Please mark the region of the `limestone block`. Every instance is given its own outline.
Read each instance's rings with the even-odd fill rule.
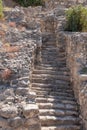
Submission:
[[[0,111],[0,116],[7,118],[9,118],[17,116],[18,112],[16,107],[15,106],[5,105],[7,106],[3,105],[5,106],[1,108]]]
[[[17,87],[16,94],[19,95],[24,95],[28,93],[29,89],[30,88],[25,88],[19,87],[18,89]]]
[[[8,126],[8,124],[7,120],[1,117],[0,118],[0,127],[4,128]]]
[[[24,105],[23,108],[23,116],[24,114],[25,118],[29,118],[36,117],[38,115],[39,111],[39,109],[37,105],[33,104],[26,104],[28,105]]]
[[[32,125],[34,126],[30,126],[29,125],[28,130],[41,130],[41,126],[39,125]]]
[[[36,93],[31,91],[30,90],[29,94],[28,94],[30,99],[35,99],[36,97]]]
[[[33,118],[30,118],[26,120],[24,126],[27,127],[32,126],[38,124],[39,124],[39,118],[37,117]]]
[[[8,119],[9,126],[14,127],[12,128],[16,128],[23,125],[23,121],[21,117],[14,117],[16,118],[12,118]]]

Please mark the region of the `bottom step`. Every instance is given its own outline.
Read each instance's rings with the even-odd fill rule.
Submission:
[[[41,130],[80,130],[80,126],[70,125],[66,126],[56,126],[56,127],[54,126],[50,127],[52,126],[48,127],[42,127]]]

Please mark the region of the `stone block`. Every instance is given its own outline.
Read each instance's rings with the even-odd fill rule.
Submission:
[[[0,109],[0,116],[4,117],[5,118],[11,118],[17,116],[18,112],[16,107],[14,106],[7,105],[3,107]]]
[[[40,122],[39,118],[37,117],[33,118],[30,118],[26,120],[24,126],[27,127],[39,124]]]
[[[38,115],[39,111],[39,109],[37,105],[33,104],[26,104],[28,105],[24,105],[23,108],[23,114],[25,118],[29,118],[36,117]]]
[[[0,127],[5,128],[9,125],[8,124],[7,120],[1,117],[0,118]]]
[[[15,128],[16,128],[23,125],[23,121],[21,117],[16,117],[14,118],[8,119],[8,123],[10,127]]]

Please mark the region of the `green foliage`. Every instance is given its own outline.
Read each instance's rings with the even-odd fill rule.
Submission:
[[[17,0],[17,2],[21,5],[25,7],[32,6],[37,6],[42,4],[42,0]]]
[[[80,73],[83,74],[87,74],[87,67],[86,67],[82,69]]]
[[[67,31],[78,32],[78,31],[87,32],[87,8],[86,8],[81,5],[77,5],[79,6],[75,6],[70,8],[66,11],[66,19],[67,21],[65,30]]]
[[[4,17],[3,16],[3,9],[2,0],[0,0],[0,18]]]

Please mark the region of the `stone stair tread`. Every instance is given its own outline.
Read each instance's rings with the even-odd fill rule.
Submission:
[[[43,81],[49,81],[49,83],[52,83],[50,81],[53,81],[58,84],[59,83],[66,84],[70,83],[70,79],[69,81],[63,80],[65,79],[61,77],[63,76],[59,76],[57,77],[56,75],[55,79],[52,78],[54,77],[46,77],[48,76],[44,77],[38,76],[40,77],[36,76],[31,78],[33,79],[31,80],[37,80],[36,83],[38,80]],[[69,77],[68,76],[68,78],[69,78]],[[53,79],[53,80],[52,80],[52,79]]]
[[[41,92],[56,92],[66,94],[72,94],[73,96],[73,91],[71,90],[65,90],[61,91],[63,90],[59,88],[53,88],[55,89],[51,88],[47,88],[37,87],[32,87],[32,90],[36,90],[34,91],[38,92],[36,91]]]
[[[54,93],[54,91],[58,92],[67,93],[73,94],[73,92],[70,88],[70,90],[65,89],[63,90],[59,88],[55,88],[54,86],[54,88],[50,87],[44,88],[39,86],[37,87],[32,86],[32,90],[33,90],[37,91],[35,90],[42,91],[53,91]]]
[[[38,103],[57,103],[55,102],[59,103],[57,102],[61,103],[68,104],[76,105],[76,102],[74,101],[67,100],[63,100],[56,98],[45,98],[37,97],[36,100]]]
[[[41,90],[37,91],[39,90],[34,90],[34,93],[35,91],[37,95],[41,94],[48,95],[57,95],[63,97],[73,97],[73,93],[70,94],[70,93],[57,92],[53,91],[54,92],[50,91],[44,91],[46,90],[40,91]]]
[[[40,70],[38,69],[34,69],[33,74],[46,74],[59,75],[67,75],[71,74],[67,71],[58,71],[58,72],[54,70],[49,70],[51,71],[47,70],[43,70],[45,69]]]
[[[57,124],[58,125],[79,125],[79,123],[80,119],[76,117],[68,116],[61,117],[53,116],[40,116],[41,124],[43,126],[51,126],[49,125],[53,126]]]
[[[66,116],[77,116],[78,114],[78,112],[76,111],[67,110],[55,109],[40,109],[39,112],[40,112],[40,116],[49,116],[47,115],[52,116],[61,116],[59,117],[63,116],[61,117]]]
[[[69,97],[54,95],[56,96],[50,95],[39,94],[38,96],[37,94],[37,97],[44,98],[51,98],[64,100],[75,101],[75,98],[73,97]]]
[[[64,90],[64,88],[67,89],[69,89],[70,91],[71,87],[70,88],[69,83],[63,83],[65,84],[57,83],[53,84],[45,83],[34,83],[36,82],[32,83],[32,87],[37,87],[50,88],[59,88]]]
[[[63,59],[67,58],[66,55],[66,53],[65,52],[59,53],[58,54],[58,50],[54,50],[54,51],[50,49],[51,50],[46,50],[45,52],[45,50],[41,52],[41,56],[44,57],[54,57],[54,59],[56,58],[57,59]],[[55,57],[53,56],[57,56]]]
[[[69,110],[77,110],[77,108],[78,110],[77,105],[68,104],[67,102],[67,104],[61,103],[37,103],[37,105],[38,105],[40,109],[52,109],[50,108],[54,109],[58,109]]]
[[[80,130],[80,126],[76,125],[60,125],[58,126],[48,126],[50,127],[45,126],[40,129],[42,130]]]
[[[51,56],[51,60],[52,59],[54,59],[53,63],[55,60],[59,62],[60,60],[60,62],[65,61],[66,63],[66,57],[58,57],[56,58],[55,56],[55,58]],[[46,60],[48,57],[43,57],[42,55],[42,58]],[[50,58],[50,57],[49,57],[48,62]],[[51,61],[52,63],[52,60]]]
[[[63,79],[64,80],[60,79],[56,79],[54,80],[51,78],[36,78],[32,77],[32,83],[41,83],[50,84],[48,83],[60,85],[61,84],[67,86],[71,83],[70,82]],[[66,86],[66,88],[67,88],[67,87]]]
[[[61,68],[50,66],[45,66],[47,67],[39,65],[34,68],[41,70],[43,69],[46,70],[50,70],[48,71],[52,70],[59,71],[59,70],[63,71],[67,71],[70,70],[66,67]]]
[[[64,60],[60,59],[60,60],[52,58],[45,58],[41,57],[41,59],[43,62],[43,64],[49,64],[50,66],[50,64],[54,66],[55,65],[56,66],[57,65],[61,65],[65,64],[66,66],[66,61],[63,59]]]
[[[57,63],[59,64],[50,64],[44,63],[39,65],[42,65],[40,66],[49,67],[61,67],[62,68],[67,66],[63,65],[62,66],[62,62],[61,64]]]
[[[51,79],[55,78],[53,79],[59,79],[66,80],[70,81],[70,77],[69,76],[61,75],[55,75],[51,74],[53,75],[49,74],[32,74],[33,78],[37,78],[35,79],[40,78],[40,79],[43,78],[53,78]]]

